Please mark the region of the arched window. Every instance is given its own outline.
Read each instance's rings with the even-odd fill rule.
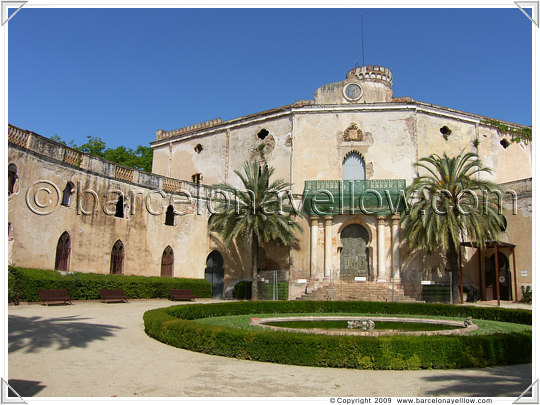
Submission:
[[[68,207],[70,206],[70,200],[74,190],[74,186],[72,182],[67,182],[65,189],[63,190],[62,205]]]
[[[60,237],[58,241],[56,252],[55,265],[55,270],[69,271],[69,264],[71,248],[70,235],[65,231]]]
[[[360,154],[356,152],[352,152],[346,156],[342,166],[342,180],[365,180],[365,164],[364,160]]]
[[[18,177],[17,174],[17,166],[14,164],[9,164],[8,169],[8,196],[12,195],[15,191],[15,185]]]
[[[174,209],[172,205],[169,205],[166,212],[165,223],[165,225],[172,226],[174,226]]]
[[[116,204],[116,208],[115,217],[123,218],[124,216],[124,200],[123,196],[120,196]]]
[[[8,222],[8,241],[12,241],[14,239],[13,232],[13,227],[11,223],[12,222]]]
[[[121,240],[117,240],[113,246],[111,254],[110,271],[111,274],[123,274],[123,266],[125,253],[124,252],[124,246]]]
[[[164,251],[162,255],[161,266],[161,277],[173,277],[174,272],[173,271],[174,259],[174,255],[173,250],[171,246],[167,246]]]

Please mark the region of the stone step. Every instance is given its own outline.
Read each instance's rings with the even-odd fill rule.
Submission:
[[[388,302],[392,301],[407,302],[417,302],[416,300],[405,295],[403,291],[403,285],[399,283],[370,281],[366,282],[342,281],[338,281],[333,284],[333,293],[332,286],[326,279],[311,291],[297,298],[297,300],[328,300],[332,299],[337,301],[358,300]]]

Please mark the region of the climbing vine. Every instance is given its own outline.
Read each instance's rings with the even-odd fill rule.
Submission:
[[[510,134],[512,142],[520,142],[522,141],[526,143],[532,141],[532,127],[518,127],[520,128],[511,127],[499,121],[491,119],[487,119],[482,121],[483,124],[491,126],[496,128],[500,134]]]

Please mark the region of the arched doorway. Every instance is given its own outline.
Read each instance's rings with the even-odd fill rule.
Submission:
[[[60,237],[57,244],[55,263],[55,270],[68,271],[69,269],[69,263],[71,247],[70,238],[69,234],[65,231]]]
[[[509,261],[506,255],[501,252],[498,253],[499,277],[499,284],[500,300],[511,300],[511,277]],[[497,295],[496,278],[497,276],[495,262],[495,253],[490,257],[485,257],[485,272],[486,294],[486,300],[492,300],[497,299]]]
[[[342,180],[365,180],[365,164],[364,160],[360,154],[356,152],[352,152],[347,155],[343,162],[342,169]]]
[[[9,196],[16,192],[16,183],[18,178],[17,171],[17,166],[14,164],[9,164],[8,169],[8,196]]]
[[[340,257],[340,280],[354,280],[355,277],[364,277],[368,280],[370,276],[369,271],[370,266],[369,259],[369,252],[367,246],[369,242],[369,234],[365,227],[358,224],[351,224],[344,228],[341,234],[341,241],[342,247]]]
[[[124,246],[121,240],[117,240],[113,246],[111,253],[111,257],[110,274],[123,274],[123,265],[125,253],[124,250]]]
[[[174,272],[173,271],[174,259],[174,255],[173,250],[171,246],[167,246],[164,251],[162,255],[161,266],[161,277],[173,277]]]
[[[206,262],[205,274],[205,278],[212,286],[212,298],[223,298],[223,281],[224,277],[223,260],[222,256],[219,252],[214,250],[208,256]]]

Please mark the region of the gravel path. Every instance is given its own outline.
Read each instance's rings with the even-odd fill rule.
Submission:
[[[448,370],[379,371],[319,368],[283,365],[241,360],[190,352],[165,345],[147,336],[144,331],[142,317],[146,310],[173,305],[169,300],[137,300],[126,303],[75,302],[74,305],[60,306],[27,305],[9,306],[9,326],[8,373],[10,385],[22,396],[59,397],[69,396],[76,397],[108,396],[129,397],[181,397],[185,396],[208,397],[280,396],[287,397],[329,396],[504,396],[517,397],[530,385],[532,376],[531,364],[480,369]]]

